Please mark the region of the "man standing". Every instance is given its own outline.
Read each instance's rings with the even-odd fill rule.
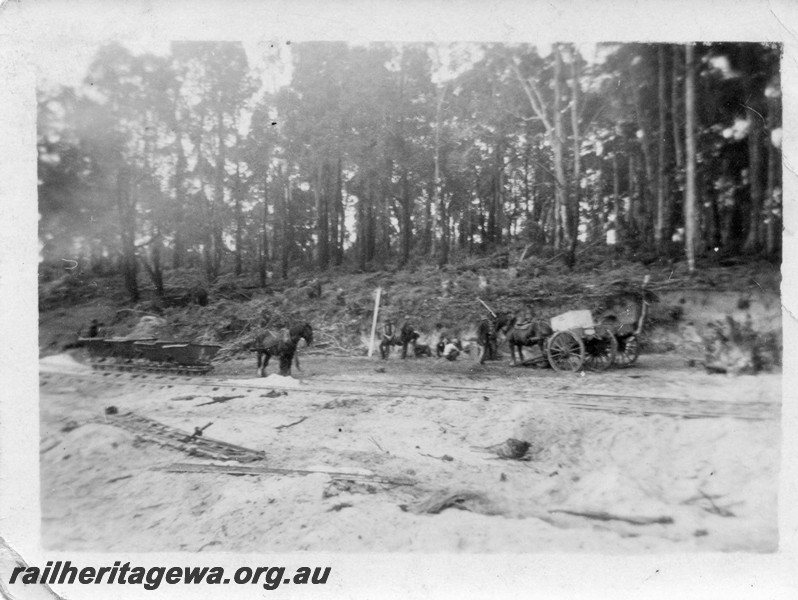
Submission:
[[[101,325],[97,319],[92,319],[89,327],[88,336],[90,338],[96,338],[100,336],[100,329]]]
[[[414,348],[414,355],[415,353],[415,347],[416,341],[419,337],[419,334],[415,331],[411,322],[411,318],[408,314],[405,318],[400,330],[400,341],[402,345],[402,351],[401,358],[404,359],[407,357],[407,349],[409,344],[412,343]]]

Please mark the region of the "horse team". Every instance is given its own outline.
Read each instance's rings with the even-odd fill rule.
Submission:
[[[543,354],[545,339],[553,333],[547,321],[533,318],[528,311],[522,320],[507,311],[481,319],[477,329],[478,360],[480,364],[497,359],[498,333],[503,334],[510,347],[512,364],[517,364],[516,351],[520,361],[524,362],[523,347],[537,345]],[[310,323],[302,322],[277,335],[264,330],[256,335],[252,349],[257,355],[257,367],[259,376],[263,377],[271,357],[279,357],[279,374],[285,376],[291,375],[292,364],[300,368],[297,350],[299,342],[304,339],[309,347],[313,341],[313,331]],[[401,346],[401,359],[407,358],[411,344],[414,356],[432,356],[432,351],[428,344],[417,344],[420,335],[413,327],[410,316],[406,316],[398,332],[392,318],[385,321],[379,346],[381,359],[387,359],[392,346]],[[454,360],[464,349],[459,340],[446,332],[439,323],[439,339],[436,345],[436,356]]]

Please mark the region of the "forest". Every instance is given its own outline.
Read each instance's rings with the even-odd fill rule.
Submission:
[[[488,255],[515,246],[532,255],[560,256],[570,268],[584,251],[604,249],[648,260],[685,260],[691,272],[704,255],[749,256],[779,261],[781,249],[781,135],[780,46],[754,43],[550,45],[310,42],[261,44],[255,52],[236,42],[173,42],[168,54],[135,54],[116,42],[99,48],[80,86],[40,85],[38,91],[38,164],[41,262],[46,265],[69,259],[98,274],[120,274],[128,299],[138,301],[143,285],[165,294],[165,274],[185,271],[207,286],[225,275],[248,276],[261,287],[294,274],[336,268],[367,272],[384,266],[445,265],[462,257]]]

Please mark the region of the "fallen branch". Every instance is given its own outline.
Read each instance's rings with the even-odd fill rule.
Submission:
[[[710,504],[712,508],[703,508],[703,510],[711,513],[716,514],[722,517],[731,517],[735,516],[734,513],[727,509],[719,506],[714,502],[712,497],[701,490],[699,492]],[[720,497],[716,495],[715,497]]]
[[[518,265],[519,267],[526,257],[527,253],[532,246],[532,244],[528,244],[524,249],[519,258],[517,262],[517,267]]]
[[[710,499],[723,497],[719,494],[708,495],[703,492],[702,491],[699,495],[693,496],[687,499],[682,501],[680,504],[686,505],[691,504],[698,500],[705,499],[703,498]]]
[[[576,250],[575,255],[581,255],[586,251],[596,246],[599,242],[597,241]],[[543,264],[547,264],[554,261],[556,259],[566,255],[568,251],[563,251],[543,261]]]
[[[218,540],[214,540],[205,544],[204,544],[196,550],[196,552],[200,552],[207,547],[215,545],[219,545],[222,543]]]
[[[129,308],[124,308],[116,311],[117,315],[123,312],[129,312],[160,318],[158,315],[135,309]]]
[[[561,513],[593,519],[604,521],[609,521],[614,520],[621,521],[636,525],[665,524],[671,524],[675,521],[669,516],[657,517],[626,517],[612,514],[605,512],[587,511],[583,512],[564,509],[552,509],[548,513]]]
[[[132,474],[128,474],[122,476],[116,477],[108,480],[107,483],[111,483],[130,478],[134,477],[133,476]]]
[[[422,453],[418,453],[422,456],[431,458],[444,461],[448,461],[450,462],[454,460],[454,458],[450,456],[445,454],[439,457],[428,454]]]
[[[343,352],[351,352],[351,350],[341,345],[338,341],[333,335],[322,332],[318,332],[317,335],[318,338],[326,338],[326,340],[321,343],[326,344],[331,347]]]
[[[499,514],[488,498],[480,493],[468,491],[460,491],[455,493],[443,492],[435,494],[427,500],[410,507],[401,504],[400,507],[403,511],[418,514],[438,514],[449,508],[453,508],[488,515]]]
[[[416,482],[410,479],[391,479],[370,474],[351,473],[320,470],[313,470],[278,468],[259,466],[254,467],[231,465],[176,463],[171,465],[151,467],[149,470],[182,473],[221,473],[237,475],[253,475],[276,474],[286,475],[297,474],[302,475],[325,474],[337,479],[352,480],[363,479],[379,483],[398,485],[415,485]]]
[[[60,440],[56,440],[52,442],[45,448],[40,448],[40,454],[44,454],[48,452],[54,448],[60,445],[61,441]]]
[[[308,417],[306,416],[304,417],[303,417],[297,421],[288,424],[277,426],[276,425],[275,429],[284,429],[301,423],[307,419]]]
[[[197,405],[197,407],[219,403],[223,403],[233,399],[241,398],[245,397],[242,395],[238,395],[236,396],[218,396],[212,397],[211,402],[207,402]]]

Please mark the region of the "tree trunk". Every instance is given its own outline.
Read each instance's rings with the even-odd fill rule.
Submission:
[[[554,113],[553,124],[554,134],[551,140],[553,153],[556,184],[555,193],[555,247],[559,249],[563,245],[568,249],[571,243],[570,226],[568,216],[568,193],[564,170],[562,110],[561,104],[562,92],[562,60],[559,45],[555,43],[554,48],[555,59],[554,68]]]
[[[694,60],[694,49],[692,44],[687,44],[686,49],[685,72],[685,124],[686,158],[685,231],[685,247],[688,264],[688,269],[691,274],[695,271],[695,250],[697,225],[696,204],[696,150],[695,127],[695,85]]]
[[[684,63],[682,47],[674,44],[672,56],[671,109],[673,138],[672,139],[675,164],[672,193],[668,200],[668,208],[666,230],[670,234],[676,225],[678,214],[677,207],[681,205],[683,214],[684,178],[683,169],[684,165],[682,131],[683,125],[680,118],[681,97],[679,87],[679,66]]]
[[[596,184],[594,188],[594,196],[593,209],[591,217],[591,229],[589,239],[590,243],[596,243],[606,238],[603,224],[606,223],[606,205],[604,201],[604,162],[601,158],[597,156],[598,164],[596,176]]]
[[[621,201],[620,194],[620,176],[618,164],[618,154],[617,149],[613,149],[612,154],[613,176],[613,205],[614,223],[616,234],[616,245],[621,245],[624,241],[624,233],[621,220],[621,214],[620,205]]]
[[[684,164],[682,139],[680,123],[678,118],[680,101],[679,88],[679,65],[683,63],[682,48],[678,45],[674,45],[673,50],[671,100],[673,142],[677,169],[681,170]]]
[[[661,44],[658,49],[658,133],[657,195],[656,218],[654,236],[657,252],[661,254],[664,248],[663,244],[665,233],[666,212],[665,208],[666,198],[665,168],[666,156],[666,92],[665,88],[666,82],[665,48]]]
[[[332,220],[333,228],[331,235],[333,242],[333,261],[336,266],[340,266],[343,261],[343,252],[345,233],[345,225],[343,200],[342,159],[339,153],[336,164],[336,171],[333,213],[334,215]]]
[[[175,228],[173,258],[172,265],[174,269],[178,269],[183,266],[185,253],[185,231],[184,218],[186,205],[185,184],[187,165],[187,161],[182,143],[182,136],[180,130],[176,128],[175,133],[176,138],[175,142],[175,146],[177,158],[175,170]]]
[[[365,270],[366,232],[366,226],[365,222],[366,212],[365,206],[367,190],[364,178],[358,177],[354,182],[353,194],[357,197],[357,202],[355,208],[355,247],[354,247],[356,263],[361,271]]]
[[[708,230],[707,240],[708,238],[713,247],[723,246],[722,233],[721,217],[717,194],[710,194],[709,202],[710,206],[709,207],[708,222],[707,226]]]
[[[442,266],[447,264],[449,260],[450,241],[449,218],[446,201],[445,200],[445,194],[441,191],[439,204],[440,210],[441,239],[440,252],[438,264]]]
[[[760,115],[749,109],[749,121],[751,125],[748,136],[749,162],[748,176],[749,180],[750,204],[749,229],[744,249],[748,252],[758,252],[761,248],[761,237],[760,233],[762,220],[763,190],[761,174],[762,166],[762,156],[761,149],[763,134],[763,126]]]
[[[496,245],[501,245],[503,241],[502,235],[503,231],[505,218],[504,211],[504,197],[503,190],[504,168],[502,154],[502,145],[500,142],[496,147],[494,168],[495,168],[493,193],[492,194],[494,225],[492,240]]]
[[[135,244],[136,210],[135,202],[132,198],[130,187],[130,174],[127,168],[121,168],[117,174],[117,204],[120,223],[120,231],[122,246],[122,267],[126,292],[132,302],[138,302],[140,298],[137,280],[137,264]]]
[[[640,144],[642,150],[645,179],[639,187],[639,201],[640,216],[638,228],[638,236],[641,242],[648,242],[651,238],[651,234],[654,227],[652,218],[650,186],[655,183],[650,145],[651,135],[649,125],[643,110],[640,88],[642,84],[642,79],[638,77],[633,77],[632,86],[638,124],[641,133]],[[633,65],[632,74],[636,73],[637,69]]]
[[[376,257],[377,237],[377,217],[375,207],[376,191],[370,187],[366,209],[366,231],[365,258],[366,262],[370,262]]]
[[[410,258],[411,245],[412,241],[412,205],[409,186],[408,171],[406,167],[403,167],[401,180],[402,182],[402,221],[401,244],[402,248],[401,263],[403,265],[407,264]]]
[[[629,240],[638,241],[638,226],[637,177],[637,172],[635,156],[632,148],[627,148],[628,154],[628,186],[629,206],[626,212],[626,219],[628,235]]]
[[[235,275],[240,276],[243,271],[243,232],[244,222],[242,211],[242,197],[240,170],[240,163],[236,160],[235,202],[235,222],[236,226],[235,235]]]
[[[446,212],[442,195],[441,155],[440,157],[441,147],[442,109],[447,86],[438,86],[437,92],[436,111],[435,140],[434,167],[434,178],[436,203],[439,208],[441,231],[440,250],[438,264],[443,265],[448,264],[448,240],[444,234],[447,224],[443,221]]]
[[[267,230],[268,218],[268,172],[264,175],[263,188],[263,197],[260,227],[260,248],[258,266],[258,270],[260,287],[266,287],[267,281],[267,262],[269,258],[268,234]]]
[[[224,204],[225,188],[225,163],[224,116],[221,107],[217,109],[217,132],[218,144],[216,166],[214,194],[214,205],[211,222],[212,230],[213,266],[213,277],[214,279],[220,275],[223,252],[222,225],[220,222],[220,215]]]
[[[423,222],[421,242],[422,246],[422,256],[430,256],[432,249],[432,226],[433,216],[432,216],[434,197],[434,181],[433,185],[428,188],[426,201],[424,203]]]
[[[568,266],[574,266],[576,259],[576,248],[579,234],[580,212],[581,161],[579,127],[580,90],[579,75],[576,46],[574,44],[572,60],[572,90],[571,119],[573,138],[573,188],[572,208],[570,212],[571,226],[571,238],[567,260]]]
[[[280,174],[283,180],[284,188],[280,198],[279,207],[279,235],[280,261],[281,277],[285,280],[288,276],[289,256],[290,252],[289,241],[289,209],[292,193],[291,186],[290,165],[287,164],[284,179],[282,176],[282,167]]]
[[[531,144],[527,142],[524,149],[524,207],[525,219],[527,223],[532,219],[532,215],[534,211],[532,187],[534,180],[530,182],[530,170],[534,179],[534,167],[531,167],[530,160]]]
[[[161,256],[162,242],[162,238],[160,232],[154,227],[151,233],[150,250],[150,261],[148,262],[146,258],[139,256],[144,267],[151,280],[156,291],[157,298],[163,298],[165,294]]]
[[[377,227],[375,209],[374,205],[377,197],[377,189],[379,185],[376,174],[372,171],[366,173],[364,188],[364,200],[363,231],[364,237],[362,248],[362,263],[361,267],[364,271],[368,263],[374,259],[376,250],[376,237]]]
[[[160,232],[157,232],[154,240],[151,254],[153,281],[158,297],[163,298],[165,294],[161,256],[162,240]]]
[[[779,151],[771,140],[768,140],[767,169],[766,212],[765,222],[766,226],[766,252],[769,257],[773,257],[776,253],[778,224],[776,191],[778,171],[780,164]],[[767,132],[773,132],[777,125],[776,115],[777,103],[773,98],[768,98]]]
[[[329,237],[327,201],[327,165],[326,161],[320,161],[317,166],[316,181],[314,187],[314,192],[317,226],[316,225],[317,243],[317,264],[320,269],[325,269],[329,263]]]

